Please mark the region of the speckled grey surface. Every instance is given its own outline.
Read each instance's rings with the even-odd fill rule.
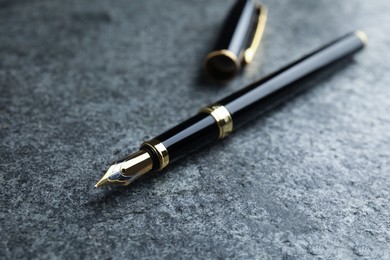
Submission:
[[[242,75],[222,88],[203,80],[200,71],[203,57],[212,46],[219,27],[233,0],[203,1],[111,1],[107,0],[85,1],[2,1],[0,5],[0,234],[0,259],[33,258],[99,259],[146,258],[215,258],[256,259],[269,257],[291,259],[320,258],[390,258],[390,37],[389,0],[366,1],[302,0],[265,1],[269,8],[269,19],[263,43],[253,62]],[[109,162],[136,149],[140,143],[193,114],[201,107],[278,68],[329,41],[355,28],[366,30],[370,40],[368,47],[354,57],[354,61],[327,80],[316,82],[316,87],[246,127],[221,143],[197,153],[161,174],[151,175],[127,188],[97,189],[93,186]]]

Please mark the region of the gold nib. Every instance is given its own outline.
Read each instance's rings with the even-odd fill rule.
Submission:
[[[153,163],[152,159],[148,153],[142,150],[130,155],[123,159],[110,166],[110,167],[102,178],[96,183],[95,187],[97,188],[102,186],[111,185],[115,185],[124,186],[128,185],[136,179],[142,175],[150,171],[153,167]]]
[[[110,175],[111,177],[111,173],[109,169],[104,176],[95,184],[96,189],[97,188],[101,186],[108,185],[110,184],[110,182],[108,178]],[[112,167],[111,165],[110,169]]]
[[[96,189],[97,188],[104,185],[107,181],[105,180],[107,179],[100,179],[102,180],[98,181],[99,182],[95,184]]]
[[[97,188],[104,185],[108,182],[109,182],[107,178],[102,178],[102,179],[98,181],[95,185],[96,189]]]

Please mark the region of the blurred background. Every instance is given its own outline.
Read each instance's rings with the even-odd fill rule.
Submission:
[[[389,90],[390,48],[390,2],[386,0],[365,1],[307,0],[263,1],[269,10],[264,37],[252,63],[230,82],[222,86],[206,79],[202,70],[204,57],[213,47],[224,20],[234,1],[179,1],[37,0],[0,0],[0,231],[3,236],[0,246],[0,255],[7,259],[56,258],[219,258],[256,259],[269,257],[282,258],[390,258],[390,212],[390,94]],[[129,187],[98,190],[93,186],[111,161],[137,149],[140,143],[196,113],[198,109],[252,82],[336,38],[356,29],[365,30],[369,39],[368,46],[347,65],[326,80],[315,82],[315,87],[244,128],[222,142],[170,167],[162,173],[148,176]]]

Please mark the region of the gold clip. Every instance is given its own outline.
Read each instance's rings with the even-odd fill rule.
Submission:
[[[267,7],[263,5],[259,5],[257,8],[259,13],[259,16],[256,28],[251,45],[250,46],[250,47],[245,50],[244,57],[245,62],[248,64],[253,60],[256,50],[257,50],[263,35],[267,18],[267,15],[268,11]]]

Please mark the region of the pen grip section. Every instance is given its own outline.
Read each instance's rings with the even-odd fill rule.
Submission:
[[[163,133],[155,138],[163,144],[167,149],[169,154],[170,162],[172,162],[183,156],[188,154],[199,148],[206,146],[211,143],[215,141],[219,138],[219,129],[214,118],[210,115],[205,113],[200,113],[196,115]]]

